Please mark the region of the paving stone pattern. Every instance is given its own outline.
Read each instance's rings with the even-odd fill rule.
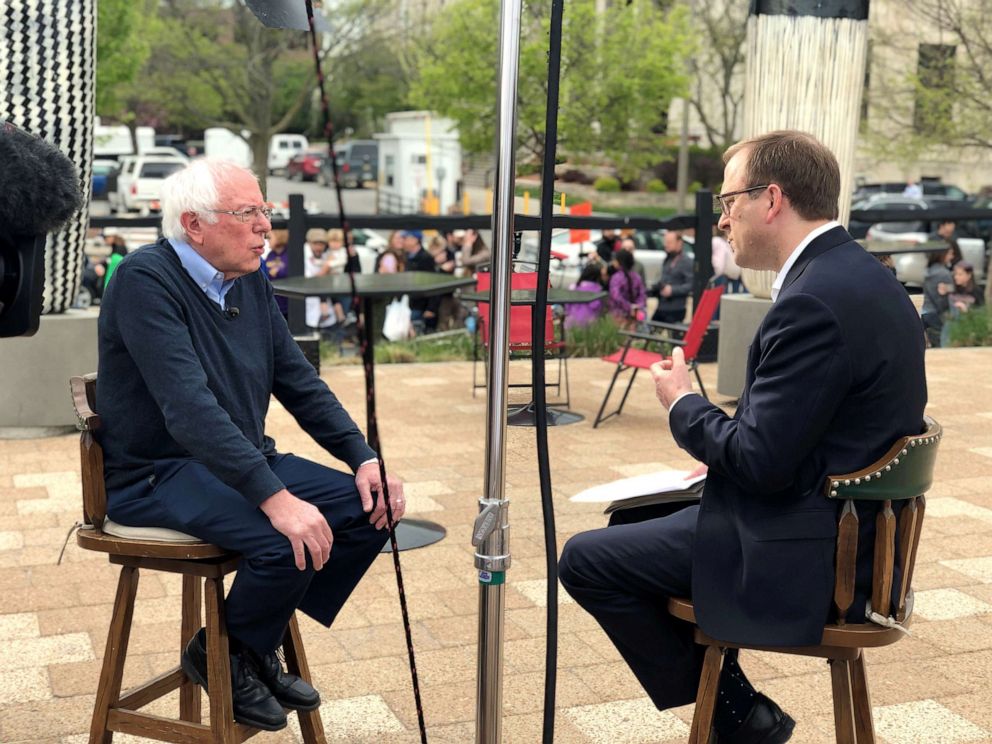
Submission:
[[[911,636],[892,647],[867,653],[878,737],[888,744],[992,742],[992,357],[992,349],[929,351],[929,410],[946,428],[916,573],[917,607]],[[102,555],[87,553],[70,542],[63,565],[54,565],[67,530],[81,516],[77,437],[0,441],[0,742],[85,742],[118,573]],[[377,367],[380,428],[388,468],[405,480],[411,514],[442,523],[449,535],[435,546],[402,554],[430,740],[436,744],[468,744],[474,741],[478,588],[469,537],[483,483],[486,400],[472,395],[469,363]],[[419,739],[391,558],[380,556],[330,631],[304,618],[301,624],[314,677],[324,697],[323,715],[329,742],[412,744]],[[559,546],[573,533],[606,524],[597,506],[571,504],[567,497],[593,484],[667,468],[688,469],[693,463],[673,442],[649,379],[637,380],[624,414],[593,430],[591,424],[612,370],[600,360],[571,361],[573,409],[587,416],[585,422],[549,431]],[[503,731],[505,743],[540,742],[543,675],[546,573],[533,429],[509,429],[505,489],[510,500],[512,567],[508,573]],[[686,740],[692,706],[661,713],[654,709],[596,623],[561,592],[556,741],[565,744],[667,744]],[[794,742],[815,744],[833,742],[829,672],[823,661],[752,652],[741,661],[753,680],[798,720]],[[179,650],[179,579],[148,572],[141,579],[125,682],[129,686],[175,665]],[[275,402],[266,426],[283,450],[335,464]],[[325,368],[323,377],[363,426],[365,404],[359,367]],[[294,717],[284,732],[260,735],[256,741],[300,742]],[[152,706],[152,711],[170,716],[177,706],[175,695]],[[705,365],[702,373],[709,390],[715,390],[716,365]]]

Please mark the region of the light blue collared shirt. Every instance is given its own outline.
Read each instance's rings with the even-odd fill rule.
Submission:
[[[168,238],[168,241],[177,254],[183,267],[207,296],[211,300],[218,304],[222,310],[226,309],[225,297],[233,285],[235,279],[225,280],[223,274],[216,269],[189,244],[184,240]]]

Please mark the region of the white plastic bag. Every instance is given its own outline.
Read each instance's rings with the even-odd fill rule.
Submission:
[[[384,337],[391,341],[401,341],[409,338],[412,330],[411,311],[409,307],[409,300],[407,295],[403,295],[400,299],[394,299],[386,308],[382,332]]]

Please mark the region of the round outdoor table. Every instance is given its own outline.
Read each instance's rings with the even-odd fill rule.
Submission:
[[[547,296],[547,304],[582,304],[592,302],[606,297],[608,293],[604,291],[598,292],[549,288]],[[518,426],[536,426],[536,412],[534,399],[522,406],[508,406],[507,415],[507,425]],[[571,424],[584,420],[584,415],[575,412],[560,410],[551,406],[545,406],[547,426],[558,426]],[[537,291],[533,289],[511,290],[510,297],[510,304],[531,306],[532,324],[536,322],[534,315],[536,305]],[[461,300],[487,303],[491,302],[489,291],[461,292]]]
[[[368,389],[374,382],[374,333],[371,329],[374,300],[398,296],[423,297],[447,294],[458,288],[475,284],[471,277],[457,278],[441,273],[415,272],[403,272],[394,274],[355,274],[356,291],[362,301],[367,333],[367,341],[363,353],[363,361],[370,371],[366,381],[367,421],[369,446],[378,452],[380,448],[378,429],[368,424],[375,419],[375,400]],[[308,278],[297,277],[272,281],[275,294],[291,298],[334,295],[351,296],[350,277],[346,273]],[[445,527],[427,520],[404,518],[396,526],[396,538],[400,551],[426,546],[441,540],[446,534]],[[388,541],[381,552],[390,552]]]

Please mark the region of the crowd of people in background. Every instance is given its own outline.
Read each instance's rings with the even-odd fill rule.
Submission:
[[[694,258],[684,250],[693,240],[693,230],[669,230],[664,233],[663,246],[666,256],[662,265],[660,279],[649,286],[646,284],[644,267],[636,258],[636,245],[632,230],[617,231],[605,229],[589,256],[579,280],[571,288],[580,291],[608,291],[607,303],[596,302],[567,305],[565,328],[585,327],[607,314],[624,330],[635,328],[647,318],[647,298],[656,298],[657,302],[651,317],[651,322],[670,323],[685,323],[693,286]],[[739,268],[734,261],[732,249],[718,229],[714,228],[712,248],[713,285],[726,285],[728,292],[743,292]]]
[[[984,293],[975,280],[973,265],[963,259],[956,237],[956,223],[949,220],[942,222],[930,237],[932,241],[942,243],[941,248],[928,254],[927,267],[923,285],[923,301],[921,315],[928,343],[932,347],[945,347],[950,345],[950,334],[953,323],[973,308],[984,304]]]
[[[568,288],[580,291],[606,293],[602,299],[564,306],[565,329],[584,328],[604,317],[610,317],[621,329],[635,329],[648,318],[648,298],[655,300],[651,322],[686,323],[693,286],[693,230],[667,230],[662,238],[665,255],[659,280],[647,285],[643,266],[636,258],[634,231],[604,229],[590,252],[584,256],[579,280]],[[949,346],[952,324],[974,308],[985,304],[983,288],[976,283],[974,266],[961,258],[954,221],[943,221],[929,238],[942,244],[939,250],[929,253],[922,294],[921,320],[930,347]],[[476,229],[458,229],[425,237],[421,230],[394,230],[376,257],[373,272],[387,274],[409,271],[445,273],[457,277],[471,277],[489,269],[491,251]],[[304,275],[310,277],[362,271],[356,248],[346,246],[343,230],[314,228],[306,232]],[[452,295],[409,300],[413,332],[420,334],[474,326],[469,310]],[[331,295],[306,299],[306,326],[339,339],[355,338],[355,312],[349,295]],[[110,252],[103,261],[87,261],[83,282],[97,301],[129,247],[122,236],[109,231],[103,238]],[[730,245],[715,225],[712,240],[712,284],[725,286],[728,293],[745,291]],[[289,277],[288,230],[278,229],[270,231],[261,267],[271,281]],[[276,296],[280,311],[288,316],[288,299]],[[894,271],[890,256],[881,259]]]

